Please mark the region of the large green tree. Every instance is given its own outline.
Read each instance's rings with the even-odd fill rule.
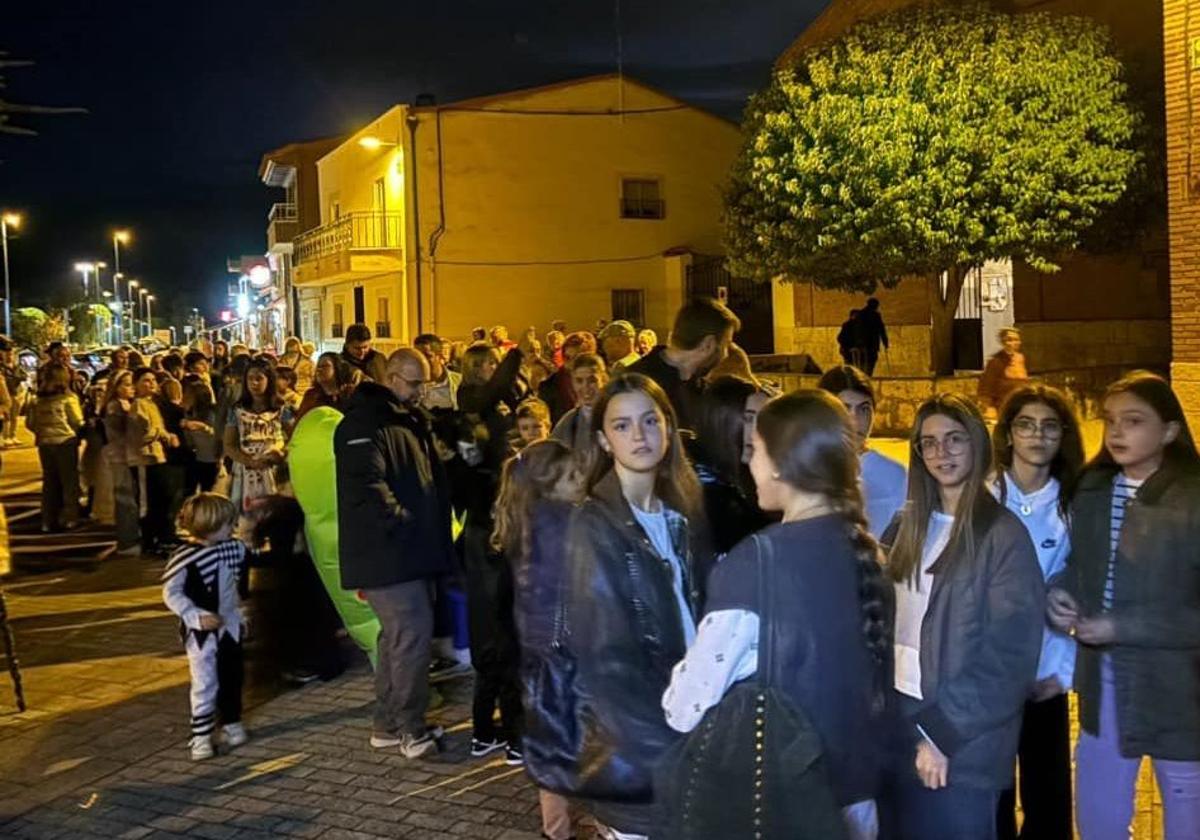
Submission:
[[[71,327],[71,341],[86,347],[109,343],[113,314],[109,307],[102,304],[84,302],[73,305],[68,311]]]
[[[990,259],[1021,258],[1040,271],[1053,272],[1064,253],[1078,246],[1085,231],[1124,194],[1144,163],[1137,141],[1142,117],[1131,105],[1123,68],[1102,25],[1085,19],[1044,14],[1002,15],[979,3],[915,7],[860,23],[836,40],[802,54],[749,103],[743,124],[744,140],[726,195],[726,246],[732,272],[759,280],[811,280],[821,287],[867,293],[913,275],[927,277],[933,314],[933,368],[949,373],[953,316],[966,272]],[[944,294],[936,278],[948,271]]]

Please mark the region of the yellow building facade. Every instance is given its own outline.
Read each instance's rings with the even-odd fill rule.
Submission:
[[[296,284],[300,291],[303,335],[325,349],[340,349],[345,327],[357,321],[369,324],[383,352],[406,343],[423,331],[454,339],[466,338],[475,326],[507,325],[514,338],[530,325],[543,335],[553,320],[565,320],[570,329],[591,329],[598,319],[624,318],[663,334],[685,293],[685,272],[693,254],[719,254],[721,233],[721,190],[741,140],[737,126],[628,78],[607,75],[444,105],[397,105],[361,129],[317,162],[322,225],[296,239]]]

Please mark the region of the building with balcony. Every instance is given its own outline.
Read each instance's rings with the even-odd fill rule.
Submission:
[[[448,104],[396,105],[317,160],[320,223],[294,239],[294,284],[300,289],[302,334],[324,349],[340,349],[345,328],[356,321],[371,326],[377,347],[384,353],[430,330],[452,339],[466,338],[475,326],[507,325],[514,336],[532,324],[543,334],[552,320],[563,319],[573,328],[590,328],[600,319],[622,318],[665,332],[675,308],[682,302],[691,254],[715,254],[721,245],[720,190],[741,140],[738,126],[629,78],[610,74]]]
[[[254,298],[248,302],[247,316],[259,346],[272,346],[281,350],[287,335],[299,335],[301,330],[299,319],[300,308],[293,280],[294,264],[293,240],[302,232],[320,225],[319,196],[316,161],[337,146],[341,140],[334,138],[286,145],[264,155],[259,168],[259,178],[265,186],[283,190],[283,200],[272,204],[268,212],[266,260],[270,270],[269,279],[253,283],[249,292]]]

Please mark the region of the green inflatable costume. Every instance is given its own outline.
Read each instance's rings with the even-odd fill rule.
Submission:
[[[334,431],[342,419],[342,413],[330,407],[318,407],[307,412],[294,429],[288,449],[288,462],[292,487],[305,519],[305,535],[314,564],[348,632],[355,643],[367,653],[373,668],[376,664],[376,646],[381,624],[368,604],[355,592],[342,589],[340,581],[336,471],[333,447]]]

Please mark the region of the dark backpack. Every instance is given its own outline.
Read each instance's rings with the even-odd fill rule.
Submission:
[[[661,831],[654,836],[676,840],[727,840],[731,838],[786,838],[793,840],[840,840],[847,836],[842,814],[834,798],[822,743],[808,716],[774,685],[771,676],[774,650],[771,564],[762,556],[772,554],[771,542],[756,536],[760,614],[759,660],[757,676],[733,686],[716,706],[710,708],[696,728],[667,751],[656,772],[655,799],[661,804]]]

